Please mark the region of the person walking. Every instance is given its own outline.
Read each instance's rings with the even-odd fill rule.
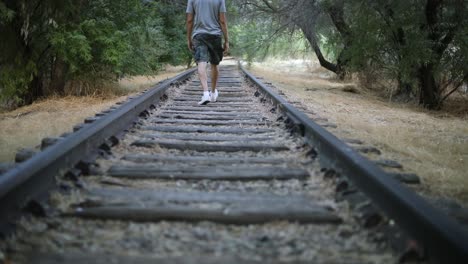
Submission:
[[[199,105],[205,105],[210,102],[216,102],[218,95],[217,85],[219,72],[218,66],[222,59],[224,54],[227,54],[229,50],[229,40],[225,0],[188,0],[186,25],[187,29],[187,41],[189,50],[193,53],[195,61],[197,64],[199,77],[203,90],[203,95]],[[211,65],[211,92],[208,87],[207,72],[207,64],[209,61]],[[222,43],[222,36],[224,36],[224,46]]]

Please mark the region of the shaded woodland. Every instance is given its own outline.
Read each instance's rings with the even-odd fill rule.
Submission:
[[[353,1],[335,0],[237,0],[228,2],[232,52],[235,56],[251,61],[276,53],[289,54],[296,52],[295,47],[304,49],[316,56],[322,66],[342,79],[360,76],[372,85],[375,80],[388,80],[387,84],[393,87],[391,96],[414,101],[429,109],[439,109],[447,98],[465,86],[468,80],[468,29],[467,0],[413,0],[407,1],[357,0]],[[94,86],[126,76],[154,74],[166,64],[181,65],[191,65],[191,54],[186,50],[185,37],[185,0],[29,0],[1,0],[0,6],[0,98],[2,102],[14,106],[28,104],[47,94],[63,94],[66,86],[76,86],[78,93],[86,94],[88,87]]]
[[[341,80],[354,73],[364,75],[372,81],[378,78],[390,80],[395,87],[393,96],[416,100],[420,105],[430,109],[439,109],[445,100],[468,81],[468,28],[467,1],[463,0],[444,1],[440,0],[383,1],[358,0],[354,1],[330,0],[240,0],[245,20],[258,19],[257,25],[265,25],[264,31],[270,32],[270,36],[299,31],[307,41],[322,67],[337,74]],[[261,23],[267,19],[268,23]]]
[[[3,100],[15,105],[28,104],[47,94],[63,94],[66,85],[73,85],[79,94],[86,94],[90,87],[125,76],[154,74],[165,64],[184,64],[192,58],[186,49],[184,31],[184,14],[180,8],[175,8],[167,1],[111,0],[3,0],[0,4],[0,51],[0,93]]]

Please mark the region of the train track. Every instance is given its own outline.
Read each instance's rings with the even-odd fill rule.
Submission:
[[[336,263],[389,263],[397,261],[397,253],[389,247],[387,240],[380,237],[382,228],[395,233],[394,220],[426,250],[428,255],[444,263],[459,263],[467,259],[467,235],[457,223],[429,205],[379,168],[319,126],[245,70],[233,65],[221,67],[219,101],[205,106],[197,106],[201,88],[196,78],[189,79],[194,70],[187,71],[130,100],[111,110],[89,119],[72,134],[48,141],[43,151],[0,176],[1,226],[4,232],[14,229],[16,233],[2,240],[3,260],[18,263]]]

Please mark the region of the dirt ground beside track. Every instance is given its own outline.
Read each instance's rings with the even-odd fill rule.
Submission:
[[[122,101],[127,96],[150,87],[160,81],[172,77],[184,69],[180,67],[171,67],[155,76],[149,77],[144,76],[121,80],[117,88],[119,90],[117,94],[127,93],[129,95],[121,96],[110,94],[106,96],[89,96],[83,97],[69,96],[60,98],[54,97],[46,98],[28,106],[22,107],[12,111],[0,113],[0,162],[12,162],[17,151],[22,148],[33,148],[41,143],[42,138],[47,137],[56,137],[66,132],[72,131],[73,126],[77,124],[82,123],[85,118],[94,116],[97,113],[109,108],[117,102]]]
[[[354,84],[340,82],[317,65],[301,62],[268,62],[270,63],[255,64],[250,68],[257,76],[261,76],[286,94],[290,101],[300,102],[309,109],[317,113],[322,117],[337,125],[338,129],[328,129],[338,137],[359,139],[370,145],[379,148],[382,152],[382,158],[396,160],[404,166],[404,171],[418,174],[421,178],[423,184],[418,188],[428,194],[439,197],[454,198],[468,207],[468,101],[447,101],[445,109],[438,111],[427,111],[413,104],[394,103]]]

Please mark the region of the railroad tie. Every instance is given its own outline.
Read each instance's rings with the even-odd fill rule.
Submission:
[[[341,219],[324,205],[315,204],[305,196],[296,196],[290,197],[267,194],[255,194],[228,192],[190,192],[177,190],[143,189],[126,188],[112,189],[103,189],[91,190],[90,198],[93,201],[90,206],[81,206],[69,215],[87,218],[120,220],[141,221],[179,220],[186,221],[210,221],[229,224],[259,224],[274,221],[296,221],[302,223],[340,223]]]
[[[264,261],[246,260],[240,257],[211,257],[197,256],[175,257],[167,258],[144,256],[125,256],[112,254],[96,253],[89,253],[85,254],[81,253],[58,254],[48,253],[39,253],[35,252],[30,254],[26,257],[31,261],[27,263],[44,264],[61,264],[65,263],[70,264],[110,264],[108,263],[117,264],[146,264],[150,263],[165,264],[240,264],[238,263],[247,264],[264,264]],[[305,264],[310,262],[304,261],[296,261],[292,263],[287,261],[288,264]],[[267,262],[271,264],[281,264],[286,262],[275,261],[273,260]]]
[[[167,132],[182,133],[209,133],[232,134],[259,134],[270,133],[274,131],[274,130],[267,128],[233,128],[221,127],[221,128],[206,126],[166,126],[168,125],[155,126],[145,125],[140,127],[141,132],[145,130],[152,131]]]
[[[175,165],[171,166],[167,165],[163,167],[152,165],[138,165],[127,166],[112,166],[108,172],[110,176],[121,178],[142,179],[152,178],[169,179],[200,180],[206,179],[211,180],[243,181],[262,180],[279,180],[302,179],[306,179],[309,175],[306,170],[299,168],[286,168],[275,166],[227,166],[229,165],[193,166]]]

